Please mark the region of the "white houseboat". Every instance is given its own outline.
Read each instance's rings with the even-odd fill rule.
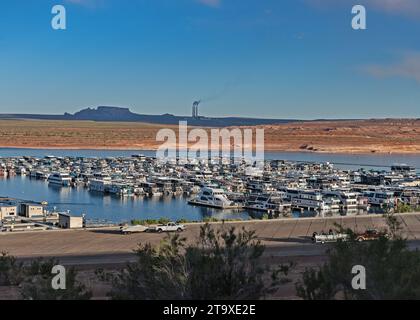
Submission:
[[[53,173],[48,176],[48,180],[49,184],[58,186],[62,186],[67,187],[71,185],[72,178],[71,177],[68,173],[62,172],[56,172],[54,173]]]
[[[237,209],[242,207],[229,200],[225,193],[223,189],[219,189],[206,187],[203,187],[198,195],[193,199],[188,201],[189,204],[194,205],[198,205],[216,208],[221,209]]]

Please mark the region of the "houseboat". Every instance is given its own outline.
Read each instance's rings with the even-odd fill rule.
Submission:
[[[109,191],[109,187],[111,183],[111,179],[110,178],[106,179],[105,178],[103,179],[95,179],[89,180],[89,191],[106,193]]]
[[[237,209],[241,208],[241,206],[232,201],[228,199],[223,189],[218,189],[207,187],[203,187],[198,195],[194,198],[188,201],[188,204],[195,205],[210,207],[221,209]]]
[[[304,210],[313,211],[327,211],[331,208],[326,205],[326,204],[321,193],[319,191],[313,190],[288,189],[287,189],[286,195],[290,200],[292,205],[292,209]]]
[[[397,198],[395,197],[393,192],[387,191],[368,191],[364,193],[364,196],[366,196],[370,205],[378,206],[382,206],[393,207],[395,206],[397,202]]]
[[[281,193],[265,193],[267,194],[253,195],[251,194],[247,199],[245,206],[245,209],[266,212],[271,212],[278,213],[283,212],[290,211],[291,207],[291,203],[285,201],[285,195]]]
[[[47,181],[48,179],[49,184],[57,186],[62,186],[67,187],[71,185],[72,178],[71,177],[68,173],[60,172],[56,172],[49,175]]]

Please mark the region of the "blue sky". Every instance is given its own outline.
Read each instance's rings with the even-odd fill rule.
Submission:
[[[19,1],[5,0],[0,2],[0,113],[54,113],[75,112],[82,108],[103,105],[127,106],[134,112],[149,114],[170,113],[180,115],[190,114],[191,104],[196,99],[204,99],[201,109],[202,115],[215,116],[237,115],[241,116],[312,119],[327,118],[420,117],[420,4],[418,0],[361,0],[356,3],[366,4],[368,30],[354,31],[351,26],[353,0],[90,0],[33,0]],[[64,4],[67,10],[67,31],[56,31],[51,28],[51,7],[56,4]]]

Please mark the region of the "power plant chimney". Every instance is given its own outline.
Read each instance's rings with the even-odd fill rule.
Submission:
[[[196,119],[197,118],[199,118],[199,106],[201,102],[201,100],[197,101],[196,100],[193,104],[192,111],[192,117]]]

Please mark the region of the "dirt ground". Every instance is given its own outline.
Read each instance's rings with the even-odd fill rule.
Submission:
[[[95,275],[95,271],[98,267],[108,271],[115,271],[125,266],[127,262],[137,261],[133,251],[139,243],[157,245],[162,241],[165,235],[156,233],[143,233],[128,235],[119,234],[118,229],[108,229],[30,232],[0,234],[0,252],[3,251],[25,261],[38,257],[57,257],[62,265],[75,267],[79,272],[79,280],[92,290],[94,299],[107,299],[107,293],[110,289],[109,285],[100,281]],[[312,244],[310,239],[313,232],[327,231],[337,224],[350,228],[357,232],[362,232],[369,228],[376,228],[382,231],[386,226],[383,217],[379,215],[375,216],[365,216],[322,218],[282,219],[276,220],[235,222],[223,224],[211,224],[216,228],[229,228],[233,226],[238,229],[243,227],[256,232],[257,237],[266,247],[262,263],[273,268],[280,265],[292,262],[296,264],[289,276],[290,282],[282,286],[270,299],[299,299],[296,295],[295,284],[300,278],[305,268],[321,266],[326,258],[327,245]],[[420,213],[397,215],[403,229],[403,235],[409,239],[413,248],[418,248],[420,244]],[[201,224],[188,224],[186,230],[182,235],[190,242],[194,242],[200,231]],[[0,300],[19,299],[19,291],[15,288],[0,287]]]
[[[273,126],[265,126],[265,150],[301,151],[343,153],[420,153],[420,119],[415,120],[403,119],[386,119],[384,120],[335,121],[318,121],[302,123],[293,123],[285,125]]]
[[[154,140],[158,131],[162,126],[158,125],[140,123],[110,122],[72,121],[48,121],[26,120],[0,120],[0,147],[36,148],[85,149],[152,149],[159,144]]]
[[[104,256],[103,260],[108,259],[108,255],[124,255],[132,253],[139,243],[149,243],[153,245],[158,245],[166,235],[157,233],[142,233],[127,235],[122,235],[117,228],[104,228],[106,229],[69,230],[30,232],[0,233],[0,252],[7,252],[14,256],[23,258],[53,256],[80,256],[80,262],[87,261],[81,256]],[[386,228],[385,221],[381,215],[362,215],[356,216],[317,218],[255,220],[240,222],[215,223],[211,225],[217,228],[227,229],[231,227],[238,229],[244,228],[255,231],[260,241],[269,248],[281,247],[288,250],[287,255],[298,256],[313,250],[311,239],[313,232],[327,231],[335,228],[336,224],[350,228],[357,232],[362,232],[369,228],[374,228],[381,230]],[[420,240],[420,213],[415,213],[411,214],[402,214],[398,216],[404,226],[404,235],[413,240]],[[190,242],[195,242],[200,232],[201,224],[186,224],[186,229],[182,235]]]
[[[339,153],[420,153],[420,119],[387,119],[383,120],[326,121],[300,122],[278,125],[261,126],[252,128],[263,128],[265,132],[265,150],[270,151],[330,152]],[[62,121],[14,120],[0,120],[0,147],[35,148],[88,149],[110,149],[155,150],[163,143],[156,140],[157,132],[164,127],[178,132],[178,126],[123,122]],[[236,143],[231,141],[232,146]]]

